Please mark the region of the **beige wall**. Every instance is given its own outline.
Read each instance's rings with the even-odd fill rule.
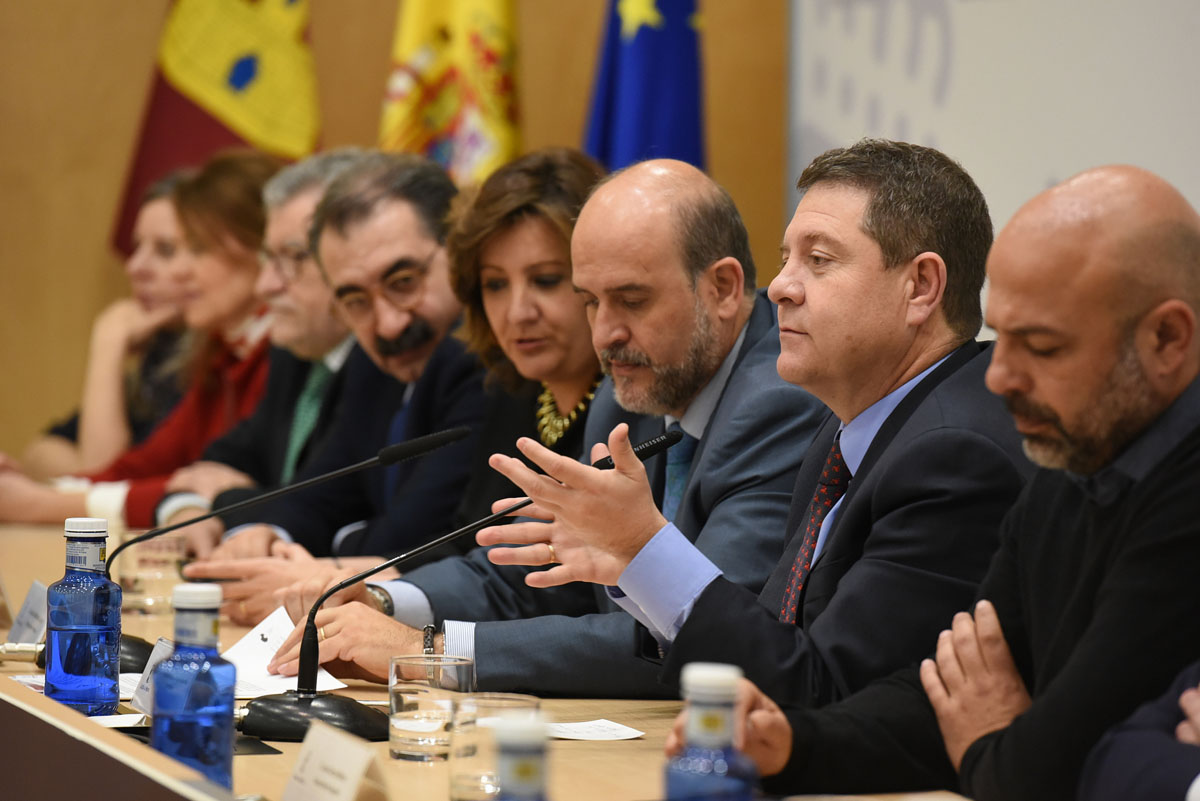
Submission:
[[[119,263],[108,250],[108,233],[137,132],[168,0],[42,0],[0,3],[0,359],[5,383],[0,391],[0,450],[15,452],[47,421],[70,410],[79,395],[91,318],[125,289]],[[773,275],[783,219],[786,13],[784,0],[741,3],[730,0],[708,0],[703,7],[709,159],[711,173],[730,190],[745,215],[762,281]],[[605,7],[604,0],[518,0],[520,59],[518,74],[524,147],[580,143]],[[318,71],[324,145],[371,144],[375,136],[396,8],[395,0],[314,0],[311,35]]]
[[[863,136],[887,136],[934,146],[961,161],[983,191],[998,229],[1034,194],[1085,169],[1103,164],[1128,163],[1155,171],[1174,184],[1195,205],[1200,207],[1200,165],[1194,135],[1200,123],[1195,84],[1200,65],[1196,38],[1200,28],[1200,4],[1192,0],[1157,0],[1151,3],[1096,2],[1091,0],[959,2],[841,5],[829,14],[822,4],[798,2],[790,31],[796,54],[792,79],[796,101],[790,121],[794,165],[804,164],[827,147],[848,144]]]

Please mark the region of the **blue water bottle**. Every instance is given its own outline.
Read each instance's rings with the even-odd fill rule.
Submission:
[[[175,645],[173,653],[158,664],[153,672],[151,744],[155,749],[193,767],[215,783],[231,789],[233,746],[235,737],[233,713],[236,668],[218,655],[218,618],[222,595],[220,586],[215,584],[182,584],[175,587],[173,595],[175,614]]]
[[[545,721],[540,715],[497,718],[492,725],[497,751],[497,775],[499,791],[495,801],[546,801],[546,750],[547,728]]]
[[[119,701],[119,653],[122,595],[120,587],[105,576],[107,521],[99,518],[70,518],[65,521],[66,555],[64,577],[47,589],[47,621],[45,695],[88,715],[112,714]]]
[[[733,747],[733,707],[738,683],[743,672],[738,666],[710,663],[688,663],[681,672],[681,684],[687,704],[685,731],[685,746],[682,752],[669,760],[666,769],[666,798],[675,801],[686,799],[726,799],[730,801],[748,801],[753,797],[758,781],[757,771],[753,763]]]

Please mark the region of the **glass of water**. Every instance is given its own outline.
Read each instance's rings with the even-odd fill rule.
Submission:
[[[186,536],[181,532],[172,532],[132,546],[119,557],[114,565],[114,573],[125,591],[123,609],[127,612],[158,615],[171,613],[171,598],[174,587],[184,581],[179,569],[186,557]],[[123,540],[144,532],[126,532]]]
[[[454,711],[459,701],[475,690],[474,662],[469,658],[444,655],[404,655],[392,657],[389,674],[390,724],[389,729],[389,751],[392,758],[419,761],[438,761],[447,759],[450,748],[450,732]]]
[[[538,714],[539,700],[536,696],[504,693],[477,693],[460,699],[455,707],[453,717],[450,769],[450,801],[489,801],[499,794],[498,751],[494,737],[493,724],[498,719],[519,716],[533,718]]]

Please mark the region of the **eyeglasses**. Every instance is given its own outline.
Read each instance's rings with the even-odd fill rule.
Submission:
[[[336,300],[348,322],[354,324],[369,320],[374,312],[374,298],[377,293],[397,311],[409,311],[421,301],[425,280],[432,260],[439,250],[434,249],[423,261],[418,262],[412,259],[400,259],[383,275],[378,288],[346,287],[336,290]]]
[[[299,277],[304,265],[311,257],[310,253],[305,249],[297,247],[284,247],[277,252],[273,252],[265,248],[261,248],[258,252],[258,257],[260,264],[263,268],[274,268],[285,283],[291,283]]]

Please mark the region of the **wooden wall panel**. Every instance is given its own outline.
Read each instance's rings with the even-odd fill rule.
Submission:
[[[126,288],[118,260],[108,251],[108,233],[138,128],[168,0],[40,0],[0,4],[0,367],[5,378],[0,393],[0,450],[17,453],[38,429],[73,406],[80,391],[88,334],[93,316]],[[741,3],[730,0],[709,0],[702,5],[710,172],[733,194],[747,221],[762,283],[772,276],[783,222],[786,51],[786,4],[781,0]],[[606,4],[603,0],[517,0],[519,55],[518,80],[523,146],[528,149],[551,144],[579,145],[584,128]],[[313,0],[311,37],[317,64],[324,145],[371,144],[375,139],[397,5],[395,0]]]
[[[34,431],[71,408],[80,391],[90,321],[99,310],[126,287],[120,265],[107,246],[109,229],[138,126],[166,5],[165,1],[80,3],[69,0],[41,0],[35,3],[4,3],[0,8],[0,360],[5,380],[0,395],[0,449],[17,452]]]

